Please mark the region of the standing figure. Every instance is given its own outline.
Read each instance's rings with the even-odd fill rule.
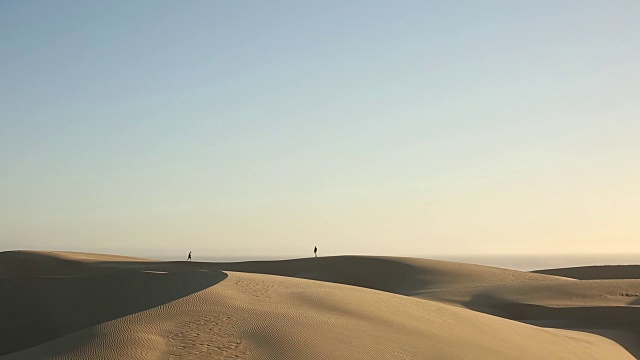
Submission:
[[[317,257],[317,248],[318,247],[314,246],[314,256]]]
[[[191,261],[192,260],[191,251],[190,251],[188,255],[187,261]]]

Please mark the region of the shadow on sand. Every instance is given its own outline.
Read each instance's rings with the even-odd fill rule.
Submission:
[[[189,264],[182,265],[174,263],[108,262],[74,263],[71,267],[73,271],[67,268],[62,271],[51,271],[54,275],[25,276],[21,273],[0,280],[0,318],[2,322],[0,329],[0,356],[26,349],[50,341],[86,328],[159,306],[208,288],[222,281],[228,276],[224,273],[214,269],[199,269]],[[37,261],[31,265],[37,266]]]
[[[477,294],[464,304],[469,309],[543,327],[581,331],[600,335],[618,343],[636,358],[640,358],[640,308],[628,306],[591,306],[569,307],[551,307],[534,304],[511,302],[485,294]]]

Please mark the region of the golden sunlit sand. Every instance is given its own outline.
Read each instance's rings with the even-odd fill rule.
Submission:
[[[350,256],[239,263],[163,262],[119,256],[76,253],[11,251],[0,253],[0,319],[0,359],[399,359],[634,359],[638,354],[640,319],[640,279],[634,275],[635,267],[618,268],[605,279],[593,280],[593,268],[584,268],[585,280],[579,280],[580,269],[571,270],[572,278],[565,277],[567,270],[532,273],[443,261],[407,258]]]

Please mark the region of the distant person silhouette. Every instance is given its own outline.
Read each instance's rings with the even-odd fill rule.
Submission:
[[[317,248],[318,247],[314,246],[314,256],[317,257]]]
[[[190,251],[188,255],[187,261],[191,261],[192,260],[191,251]]]

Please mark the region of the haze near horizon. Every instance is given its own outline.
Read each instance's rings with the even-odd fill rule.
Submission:
[[[0,250],[27,249],[105,252],[131,255],[205,253],[224,256],[309,255],[316,244],[321,255],[344,254],[406,255],[423,254],[640,253],[640,141],[640,46],[640,3],[624,1],[493,3],[401,1],[387,2],[150,2],[7,1],[0,5]]]

